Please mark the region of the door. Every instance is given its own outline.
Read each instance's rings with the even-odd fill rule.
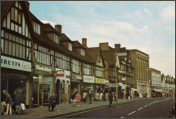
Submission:
[[[39,87],[39,105],[43,105],[41,106],[48,105],[49,104],[50,92],[50,85],[48,84],[40,84]]]

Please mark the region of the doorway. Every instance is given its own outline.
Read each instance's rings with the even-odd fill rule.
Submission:
[[[49,104],[50,94],[50,85],[48,84],[40,84],[39,87],[39,105],[43,105],[41,106],[48,105]]]

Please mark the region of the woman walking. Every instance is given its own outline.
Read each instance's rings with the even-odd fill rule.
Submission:
[[[3,92],[5,95],[5,101],[7,104],[7,109],[5,113],[4,111],[4,115],[8,115],[9,110],[10,111],[10,115],[12,115],[12,100],[11,95],[6,91],[8,90],[3,90]]]
[[[77,106],[80,106],[81,98],[81,96],[79,92],[77,90],[76,98],[77,102]]]
[[[56,97],[54,93],[54,92],[53,90],[51,97],[50,95],[50,99],[49,103],[50,102],[49,109],[50,113],[52,111],[54,111],[54,109],[56,101]]]
[[[19,114],[20,116],[20,108],[19,110],[21,103],[25,103],[24,96],[22,94],[22,90],[20,89],[18,89],[17,93],[14,100],[14,104],[16,109],[16,114]]]

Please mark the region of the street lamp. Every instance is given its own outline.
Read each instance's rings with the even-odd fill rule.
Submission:
[[[117,91],[118,93],[117,82],[117,75],[116,66],[117,66],[119,70],[120,68],[119,58],[117,57],[122,56],[127,56],[127,53],[125,52],[123,53],[115,53],[115,77],[116,85],[116,89],[117,98],[118,100],[118,95]],[[119,82],[119,78],[118,76],[118,80]]]

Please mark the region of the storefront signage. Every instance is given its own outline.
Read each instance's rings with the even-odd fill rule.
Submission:
[[[94,77],[90,76],[83,75],[83,82],[92,83],[94,83]]]
[[[28,62],[16,59],[4,56],[1,55],[1,67],[3,67],[7,68],[20,70],[24,71],[31,72],[31,62]]]
[[[43,64],[35,63],[34,62],[35,69],[35,73],[42,74],[47,74],[45,73],[52,74],[54,70],[54,68],[53,67],[44,65]]]
[[[67,82],[68,80],[70,86],[70,71],[65,70],[57,68],[56,67],[55,71],[60,73],[64,73],[64,76],[60,77],[56,76],[55,84],[57,81],[58,80],[60,80],[60,83],[64,81]]]
[[[114,83],[109,83],[109,87],[117,87],[119,86]]]
[[[72,79],[75,80],[82,80],[82,76],[77,74],[72,74]]]
[[[57,77],[64,77],[64,70],[58,70],[57,73]]]
[[[126,77],[124,77],[123,76],[122,81],[126,81]]]
[[[95,83],[105,84],[105,79],[96,78],[95,81]]]

